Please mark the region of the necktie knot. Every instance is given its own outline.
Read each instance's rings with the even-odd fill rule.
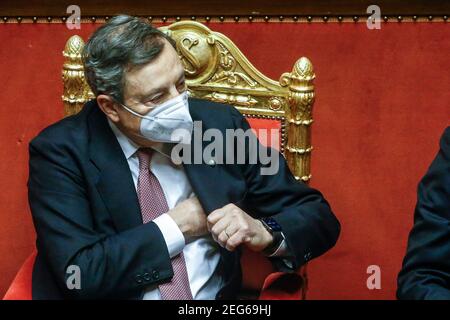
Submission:
[[[139,166],[140,170],[148,170],[150,166],[151,157],[152,157],[153,150],[149,148],[140,148],[137,152],[138,157],[139,161]]]

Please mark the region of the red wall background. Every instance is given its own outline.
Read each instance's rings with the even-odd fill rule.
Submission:
[[[438,149],[438,140],[445,127],[450,125],[450,59],[450,36],[448,24],[443,22],[400,23],[392,22],[382,24],[381,30],[367,30],[365,23],[240,23],[209,23],[210,28],[223,33],[234,41],[254,65],[267,75],[277,80],[283,72],[289,71],[300,56],[307,56],[313,63],[316,73],[316,98],[313,129],[312,186],[319,188],[325,194],[342,224],[341,238],[335,248],[309,265],[309,299],[395,299],[396,279],[406,246],[407,236],[412,223],[417,183],[426,170]],[[86,39],[96,25],[83,23],[81,30],[69,30],[62,24],[1,24],[0,29],[0,205],[0,296],[3,295],[23,261],[33,250],[35,238],[27,201],[26,186],[28,170],[28,142],[42,129],[63,116],[61,72],[63,60],[61,53],[70,34],[80,34]],[[367,267],[374,264],[381,267],[381,290],[368,290],[366,286]]]

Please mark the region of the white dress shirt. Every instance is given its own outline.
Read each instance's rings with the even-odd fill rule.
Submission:
[[[154,220],[163,235],[171,258],[183,251],[193,300],[206,300],[215,299],[216,295],[223,285],[223,280],[218,271],[218,266],[220,258],[219,246],[210,235],[201,237],[186,245],[184,236],[175,222],[168,214],[163,214]],[[152,148],[158,152],[153,153],[150,164],[150,169],[161,184],[169,209],[173,208],[180,202],[194,195],[192,188],[182,165],[175,165],[171,160],[169,145],[163,143],[159,143]],[[139,160],[136,152],[140,147],[127,137],[108,119],[109,124],[116,137],[127,160],[136,190],[139,174]],[[143,300],[161,300],[160,292],[157,286],[147,287]],[[271,256],[285,257],[289,256],[289,250],[284,239],[280,246]],[[283,259],[287,266],[291,267],[291,261]]]

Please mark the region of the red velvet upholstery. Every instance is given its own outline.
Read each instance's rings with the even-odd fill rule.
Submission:
[[[26,260],[20,269],[6,293],[3,300],[32,300],[32,272],[36,256],[36,252],[33,252]]]

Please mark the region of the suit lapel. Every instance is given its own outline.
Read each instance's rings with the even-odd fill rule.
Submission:
[[[210,159],[204,159],[202,156],[201,163],[194,164],[194,140],[200,141],[196,137],[196,132],[191,137],[190,151],[191,155],[191,162],[187,164],[183,163],[185,171],[193,190],[206,213],[207,214],[229,203],[230,200],[226,192],[223,192],[226,179],[226,175],[221,165],[210,163]],[[202,137],[206,128],[202,127],[200,139],[202,146],[201,151],[202,155],[205,148],[208,142],[203,141]],[[202,121],[202,119],[196,116],[196,112],[192,112],[191,103],[190,104],[191,116],[194,121]]]
[[[99,171],[99,175],[96,185],[97,189],[110,213],[118,231],[126,230],[137,226],[143,223],[136,191],[129,167],[127,161],[119,144],[107,121],[106,117],[98,107],[94,105],[94,109],[89,118],[90,141],[89,150],[91,160]]]
[[[222,181],[222,175],[221,170],[217,165],[213,167],[203,163],[201,164],[184,164],[185,171],[193,190],[207,215],[218,208],[223,206],[228,203],[225,198],[221,196],[220,187],[218,182]]]
[[[213,211],[230,203],[233,203],[245,211],[245,205],[244,201],[246,194],[242,195],[242,190],[237,187],[236,188],[230,187],[228,182],[230,178],[226,175],[225,171],[221,165],[212,166],[205,163],[200,164],[184,164],[184,168],[193,190],[207,215]]]

